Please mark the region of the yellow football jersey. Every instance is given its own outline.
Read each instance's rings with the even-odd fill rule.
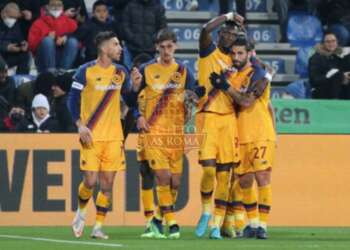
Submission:
[[[221,91],[213,89],[209,79],[211,73],[214,72],[219,73],[222,71],[229,69],[232,65],[232,61],[230,56],[221,52],[219,48],[213,43],[205,50],[200,52],[198,63],[198,82],[200,86],[204,86],[206,89],[206,95],[200,101],[198,105],[198,111],[204,111],[213,112],[221,114],[228,114],[234,112],[232,104],[232,100],[225,94]]]
[[[92,61],[81,66],[73,77],[73,82],[72,87],[81,90],[80,118],[83,124],[90,128],[92,132],[93,141],[100,141],[123,140],[123,135],[120,117],[120,101],[121,89],[123,84],[128,84],[129,80],[127,70],[121,65],[113,64],[106,68],[99,66],[96,61]]]
[[[183,131],[185,115],[184,104],[184,94],[186,88],[192,88],[188,86],[194,86],[194,79],[192,75],[184,65],[177,61],[174,61],[170,66],[164,66],[157,62],[157,60],[152,60],[141,67],[141,72],[143,76],[144,86],[144,111],[145,117],[150,125],[152,133],[179,133]]]
[[[260,97],[258,97],[255,101],[250,107],[246,108],[240,107],[238,115],[238,126],[239,140],[241,144],[263,141],[275,141],[275,131],[273,126],[273,122],[268,107],[270,100],[270,83],[269,83]],[[237,81],[233,78],[229,78],[229,82],[238,90],[243,92],[247,90],[249,86],[250,82],[250,77],[245,80]],[[243,72],[252,72],[252,67],[246,67]]]

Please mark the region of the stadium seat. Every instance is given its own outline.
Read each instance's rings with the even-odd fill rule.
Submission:
[[[296,99],[307,99],[311,98],[311,87],[308,80],[306,79],[301,79],[288,84],[285,88],[285,92],[292,96]]]
[[[287,37],[289,42],[294,46],[312,46],[321,41],[323,36],[322,26],[320,21],[317,17],[309,15],[303,12],[290,12],[289,16],[287,28]]]
[[[295,64],[295,73],[299,75],[302,78],[307,78],[308,76],[308,67],[309,59],[312,55],[314,52],[314,48],[311,46],[301,46],[303,47],[299,47],[296,57]]]

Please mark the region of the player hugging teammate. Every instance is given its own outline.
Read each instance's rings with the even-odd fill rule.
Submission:
[[[200,189],[202,205],[202,213],[194,233],[199,237],[204,236],[212,217],[209,238],[216,239],[241,237],[267,239],[267,219],[271,206],[271,170],[273,162],[275,147],[275,138],[274,119],[269,97],[270,93],[270,83],[272,76],[264,70],[265,66],[256,58],[253,49],[241,27],[244,18],[234,13],[229,13],[210,20],[202,29],[199,44],[200,52],[198,62],[198,77],[199,85],[205,86],[207,95],[200,102],[197,114],[197,129],[201,129],[207,136],[199,151],[199,160],[203,170]],[[215,28],[219,28],[217,45],[213,43],[210,34]],[[214,212],[212,215],[212,195],[214,191]],[[245,223],[245,212],[248,218],[248,224]],[[258,187],[256,191],[254,181],[255,179]],[[216,180],[215,190],[214,184]]]

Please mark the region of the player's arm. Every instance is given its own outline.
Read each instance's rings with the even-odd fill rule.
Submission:
[[[73,120],[78,129],[79,134],[81,142],[85,144],[90,144],[92,141],[92,134],[89,128],[84,124],[82,122],[80,118],[81,98],[81,93],[85,87],[86,81],[85,75],[86,71],[84,68],[79,68],[75,75],[73,77],[73,81],[70,92],[69,92],[67,101],[67,105],[68,109],[70,112]]]
[[[247,91],[243,93],[237,90],[228,83],[225,74],[220,74],[220,75],[214,72],[215,73],[212,73],[210,77],[210,81],[213,87],[217,89],[219,89],[223,91],[232,97],[233,100],[239,105],[243,107],[250,107],[255,101],[257,99],[263,94],[268,84],[268,79],[265,78],[265,76],[261,76],[258,80],[253,81],[249,86]]]
[[[212,19],[208,22],[203,25],[201,31],[199,40],[199,44],[200,52],[204,50],[206,50],[212,45],[212,41],[211,32],[213,31],[227,21],[235,21],[239,24],[243,24],[244,20],[245,19],[241,16],[235,13],[231,12],[227,13],[227,14],[216,17]]]
[[[141,92],[146,86],[144,70],[145,65],[142,65],[139,72],[135,67],[133,70],[131,74],[133,79],[133,73],[135,76],[135,80],[137,77],[137,81],[134,85],[133,83],[131,90],[129,94],[129,101],[128,105],[132,110],[133,108],[133,115],[135,119],[137,122],[137,128],[141,131],[147,131],[149,130],[149,126],[144,116],[144,112],[142,112],[142,107],[139,107],[138,97]],[[144,93],[144,98],[146,98],[145,94]]]

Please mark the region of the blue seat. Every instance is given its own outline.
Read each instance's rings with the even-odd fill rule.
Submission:
[[[319,19],[316,17],[303,12],[290,12],[289,15],[287,30],[287,37],[289,42],[294,46],[312,46],[322,41],[323,36],[322,25]]]
[[[299,75],[302,78],[307,78],[308,76],[308,67],[309,59],[312,55],[314,52],[314,48],[311,46],[301,46],[303,47],[299,47],[296,57],[295,64],[295,73]]]

